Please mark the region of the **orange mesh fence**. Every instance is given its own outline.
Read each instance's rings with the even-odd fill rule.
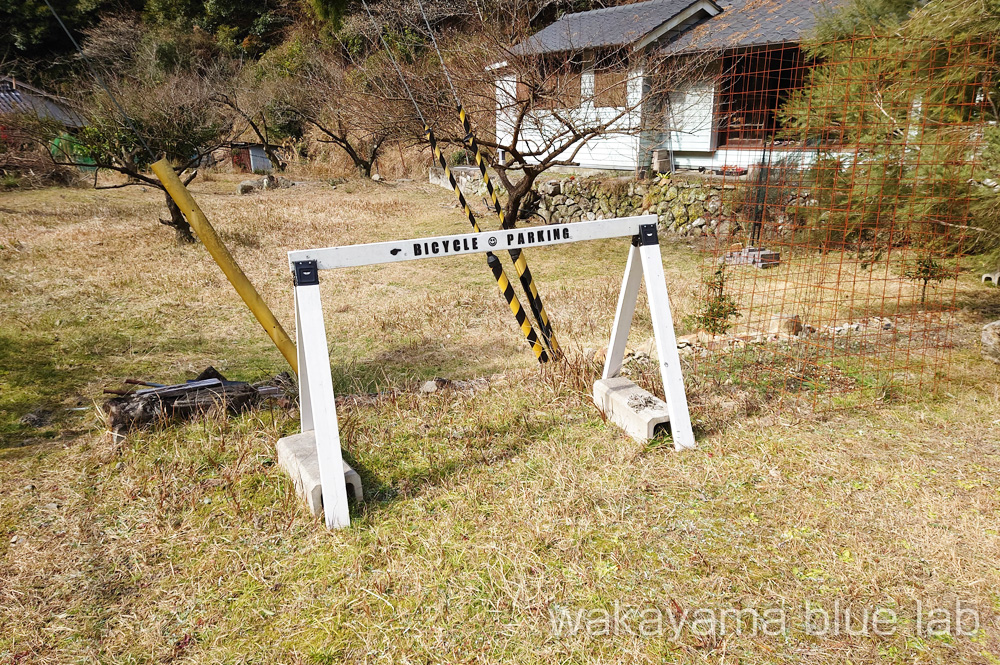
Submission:
[[[797,394],[819,404],[853,404],[858,396],[881,398],[904,386],[933,389],[949,363],[958,257],[983,241],[982,231],[970,217],[970,200],[984,175],[977,170],[985,130],[990,123],[989,91],[997,82],[992,44],[865,37],[824,44],[752,49],[723,57],[716,87],[716,150],[709,176],[722,184],[718,235],[703,226],[708,256],[704,264],[704,308],[696,318],[702,331],[685,351],[699,372],[730,383],[752,385],[772,395]]]

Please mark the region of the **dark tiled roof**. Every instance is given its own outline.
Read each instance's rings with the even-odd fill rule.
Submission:
[[[33,87],[17,82],[5,77],[0,77],[0,115],[9,114],[30,114],[46,120],[52,120],[60,123],[68,127],[79,128],[85,124],[83,118],[58,98],[43,92]]]
[[[673,53],[761,45],[786,42],[798,42],[808,37],[815,27],[819,16],[843,4],[846,0],[719,0],[724,10],[708,21],[687,31],[664,48],[667,53]]]
[[[698,1],[694,0],[648,0],[643,2],[591,11],[567,14],[515,47],[515,52],[522,55],[562,52],[581,49],[618,46],[629,44],[639,40]]]

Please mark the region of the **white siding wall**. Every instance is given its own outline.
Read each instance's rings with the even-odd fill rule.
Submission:
[[[583,146],[575,145],[563,152],[559,158],[572,160],[584,168],[635,170],[639,146],[638,132],[642,115],[638,108],[642,95],[643,75],[641,71],[632,71],[627,84],[628,108],[636,109],[624,115],[604,135],[590,139]],[[570,119],[575,126],[582,127],[606,124],[622,113],[622,108],[597,108],[593,106],[594,77],[593,68],[586,68],[581,78],[582,105],[574,109],[558,110],[559,114]],[[524,119],[518,145],[518,150],[537,149],[553,137],[557,137],[565,131],[564,125],[548,111],[537,111]],[[509,143],[512,139],[512,128],[516,118],[516,81],[513,75],[506,74],[496,78],[497,105],[497,134],[500,143]],[[572,157],[573,150],[578,147],[576,156]]]
[[[675,168],[684,169],[692,169],[704,168],[710,170],[719,169],[726,166],[733,167],[751,168],[761,162],[763,149],[759,147],[755,148],[723,148],[711,152],[674,152]],[[814,149],[789,150],[788,151],[776,150],[770,156],[772,162],[786,156],[794,159],[803,167],[809,166],[817,159],[818,151]],[[764,153],[764,160],[768,160],[768,155]]]
[[[691,82],[680,90],[669,93],[669,111],[668,115],[670,122],[669,140],[674,151],[693,151],[710,152],[716,149],[716,134],[714,124],[715,98],[716,94],[714,81]]]
[[[761,161],[761,148],[717,148],[717,137],[714,125],[716,91],[713,81],[693,82],[684,89],[670,94],[669,131],[664,133],[655,148],[673,148],[676,169],[717,169],[726,166],[748,168]],[[643,75],[640,70],[632,73],[628,83],[629,107],[637,109],[618,122],[621,131],[612,131],[588,141],[578,152],[574,160],[583,168],[634,170],[639,159],[641,114],[638,107],[642,95]],[[515,118],[516,81],[513,75],[506,74],[496,78],[497,106],[497,133],[501,143],[510,142],[512,124]],[[593,69],[584,69],[582,80],[582,102],[580,108],[560,111],[580,123],[605,122],[619,113],[620,109],[595,108],[591,101],[594,90]],[[543,136],[551,136],[559,130],[559,124],[549,112],[540,111],[524,121],[519,148],[538,146]],[[815,151],[803,151],[795,153],[804,167],[815,160]],[[649,154],[642,156],[643,166],[648,162]],[[773,159],[780,159],[780,151],[775,151]]]

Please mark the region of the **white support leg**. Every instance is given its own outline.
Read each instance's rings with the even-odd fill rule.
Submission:
[[[654,231],[650,239],[644,237],[638,249],[641,260],[654,333],[670,421],[671,432],[676,450],[695,448],[695,442],[689,413],[667,289],[659,245]]]
[[[616,312],[601,379],[609,379],[618,376],[622,367],[627,342],[642,279],[641,262],[637,246],[632,246],[629,252]]]
[[[298,350],[300,377],[300,400],[303,416],[303,432],[308,418],[313,426],[318,457],[326,527],[333,528],[349,526],[350,520],[344,470],[329,358],[329,354],[320,298],[320,288],[318,284],[295,287],[296,301]]]
[[[310,397],[308,369],[304,357],[304,350],[305,346],[302,331],[302,326],[298,293],[298,289],[294,289],[295,293],[295,315],[297,362],[299,370],[297,379],[299,394],[300,428],[300,433],[314,430]]]

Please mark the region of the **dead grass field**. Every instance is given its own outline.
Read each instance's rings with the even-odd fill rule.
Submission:
[[[98,411],[102,389],[129,377],[169,381],[189,378],[210,363],[233,378],[258,379],[285,370],[281,359],[200,247],[177,247],[172,232],[154,222],[163,205],[158,192],[131,190],[54,189],[2,194],[0,213],[0,663],[680,662],[685,663],[1000,663],[1000,368],[981,360],[976,340],[979,325],[1000,315],[1000,296],[963,274],[953,367],[938,394],[823,413],[730,388],[717,379],[689,376],[700,449],[680,455],[662,442],[640,447],[604,422],[585,394],[595,369],[579,362],[538,369],[479,256],[324,273],[324,295],[337,390],[345,394],[398,388],[394,394],[345,406],[342,416],[346,454],[364,476],[367,496],[349,530],[325,532],[297,501],[289,482],[274,464],[274,440],[296,429],[295,413],[272,409],[134,434],[116,446],[102,429]],[[282,322],[293,320],[286,252],[290,249],[456,232],[466,224],[447,192],[419,183],[307,183],[288,189],[237,198],[234,176],[218,175],[194,183],[193,192]],[[531,251],[528,260],[563,345],[577,349],[605,342],[626,257],[624,240]],[[697,308],[699,256],[684,244],[664,247],[668,284],[679,321]],[[405,390],[430,377],[492,377],[488,387],[473,394],[448,391],[425,397]],[[853,628],[812,635],[803,621],[806,606],[854,611]],[[928,632],[931,609],[977,611],[978,631]],[[859,635],[858,612],[891,609],[896,620]],[[782,612],[781,630],[752,631],[749,610]],[[743,611],[741,629],[709,630],[696,619]],[[648,318],[639,307],[638,336],[648,337]]]

